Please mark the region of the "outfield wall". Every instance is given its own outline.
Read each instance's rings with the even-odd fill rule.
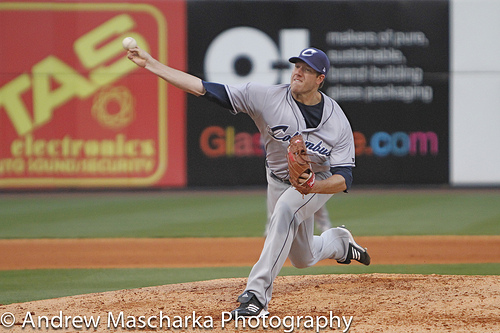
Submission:
[[[74,188],[232,186],[265,184],[264,153],[255,125],[246,115],[234,116],[203,99],[188,96],[125,60],[120,40],[129,35],[135,37],[141,46],[163,62],[208,80],[232,84],[251,81],[273,84],[287,82],[290,75],[287,59],[309,45],[319,47],[328,52],[332,65],[323,91],[338,101],[351,121],[356,143],[355,184],[403,184],[500,185],[498,144],[500,121],[497,90],[500,80],[496,37],[500,31],[500,2],[485,0],[420,1],[157,1],[35,1],[0,2],[0,59],[0,189],[21,188]]]
[[[450,135],[450,184],[455,185],[500,185],[500,64],[500,46],[497,41],[500,30],[500,2],[485,0],[453,0],[451,8],[450,22],[451,42],[451,62]]]

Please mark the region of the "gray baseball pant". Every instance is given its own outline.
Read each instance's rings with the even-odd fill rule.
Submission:
[[[267,175],[268,187],[267,191],[268,209],[272,210],[268,232],[260,258],[251,270],[245,290],[253,292],[266,309],[272,295],[273,283],[288,257],[296,268],[304,268],[312,266],[321,260],[328,258],[338,260],[342,260],[346,258],[349,238],[345,230],[337,228],[333,228],[324,232],[319,236],[314,236],[314,227],[313,214],[333,196],[332,194],[309,194],[304,196],[288,184],[271,177],[271,172],[267,169]],[[317,179],[324,179],[332,175],[329,173],[316,173]]]

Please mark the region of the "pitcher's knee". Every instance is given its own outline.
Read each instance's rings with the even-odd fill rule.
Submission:
[[[295,258],[289,257],[290,261],[295,268],[299,268],[299,269],[311,267],[314,263],[314,262],[310,260],[306,260],[303,258]]]

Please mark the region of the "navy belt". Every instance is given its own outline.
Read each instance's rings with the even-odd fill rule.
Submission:
[[[280,178],[272,172],[270,172],[270,176],[274,179],[285,184],[290,185],[291,185],[290,181],[288,180],[282,179]]]

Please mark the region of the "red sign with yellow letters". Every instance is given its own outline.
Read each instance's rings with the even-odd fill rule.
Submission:
[[[180,70],[185,70],[185,1],[87,2],[31,2],[0,2],[0,172],[0,188],[95,187],[186,186],[185,147],[185,98],[183,92],[168,87],[166,83],[144,69],[138,67],[126,58],[126,52],[122,47],[123,37],[130,36],[137,40],[138,45],[160,61]]]

